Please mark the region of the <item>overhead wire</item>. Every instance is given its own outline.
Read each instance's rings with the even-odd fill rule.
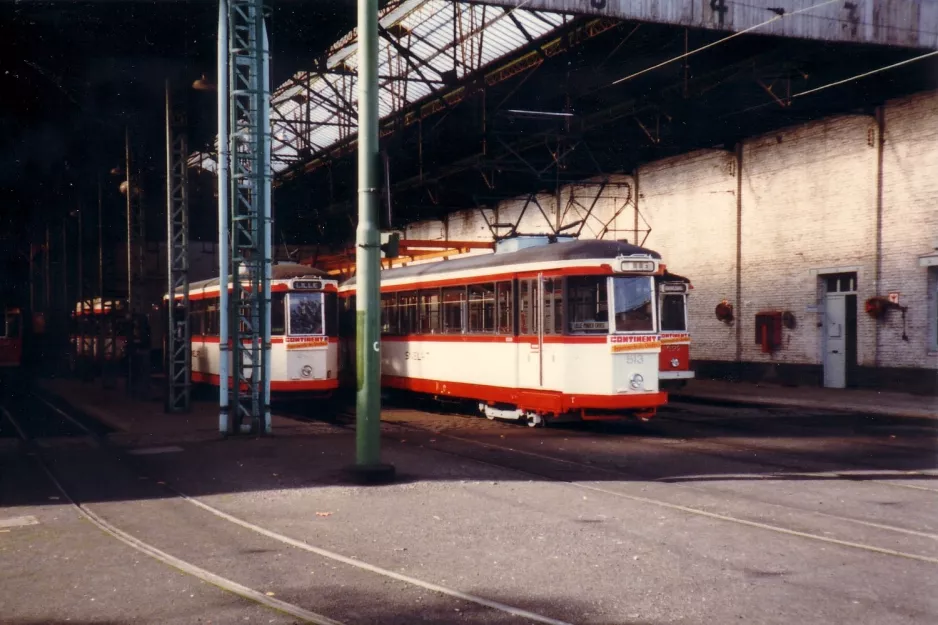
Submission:
[[[612,82],[611,85],[616,85],[675,62],[724,43],[728,41],[783,19],[814,10],[842,0],[826,0],[817,4],[790,12],[779,9],[782,12],[769,19],[739,31],[720,39],[672,58],[619,79]]]
[[[888,65],[871,70],[846,78],[838,80],[803,91],[795,93],[789,96],[789,100],[808,95],[834,87],[842,85],[886,71],[894,69],[929,58],[938,56],[938,50],[936,50]],[[725,119],[736,115],[743,114],[769,107],[777,106],[775,100],[736,110],[721,116],[719,119]]]
[[[934,56],[938,56],[938,50],[936,50],[886,66],[866,72],[804,91],[790,95],[792,99],[807,95],[833,87],[864,78],[881,72],[893,69]]]

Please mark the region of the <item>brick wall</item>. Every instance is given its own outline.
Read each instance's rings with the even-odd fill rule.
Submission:
[[[878,358],[880,366],[903,367],[936,367],[936,357],[929,354],[932,318],[935,314],[933,302],[929,307],[928,276],[926,268],[919,266],[918,256],[929,252],[938,233],[938,93],[930,93],[887,103],[884,108],[885,122],[885,141],[883,147],[883,202],[881,280],[880,294],[899,291],[901,304],[908,306],[907,319],[908,343],[902,340],[902,318],[898,313],[891,313],[885,322],[879,323],[878,342]]]
[[[693,334],[692,354],[695,359],[720,360],[734,360],[736,347],[735,328],[716,319],[714,309],[721,300],[727,299],[739,310],[736,300],[737,191],[736,154],[709,149],[650,164],[639,169],[639,191],[638,212],[651,228],[646,245],[662,254],[670,271],[691,278],[693,286],[688,303],[689,317]]]
[[[881,286],[877,287],[878,128],[873,116],[840,116],[785,129],[742,142],[742,172],[736,172],[736,154],[720,150],[703,150],[641,166],[637,179],[623,174],[612,179],[588,214],[597,190],[596,184],[572,185],[562,190],[561,203],[564,225],[585,218],[580,238],[635,239],[635,218],[640,230],[650,229],[645,245],[662,253],[671,271],[690,277],[695,287],[690,296],[690,324],[694,339],[694,357],[703,360],[734,361],[737,330],[741,336],[742,361],[817,365],[822,363],[821,313],[812,311],[822,300],[821,276],[828,271],[856,271],[858,275],[858,364],[870,366],[938,368],[938,356],[929,352],[931,324],[938,302],[928,286],[938,275],[918,266],[917,257],[929,251],[938,232],[938,91],[891,102],[884,106],[885,134],[883,165]],[[407,227],[407,238],[491,240],[491,234],[478,211],[463,211],[441,221],[420,222]],[[761,310],[792,311],[798,326],[783,333],[783,349],[767,356],[754,341],[754,315]],[[901,341],[901,316],[895,315],[879,327],[861,310],[868,296],[900,291],[903,305],[908,305],[908,343]],[[553,194],[537,196],[546,218],[532,201],[517,228],[524,233],[550,232],[557,213]],[[486,213],[490,222],[517,222],[527,198],[508,200]],[[736,301],[737,183],[741,181],[741,299]],[[724,298],[734,303],[737,323],[730,327],[716,320],[712,309]]]
[[[818,276],[811,271],[851,267],[858,272],[858,299],[860,303],[875,293],[876,190],[877,160],[875,119],[867,116],[835,117],[744,141],[742,160],[742,302],[738,309],[744,360],[795,363],[821,363],[821,337],[816,313],[806,313],[806,307],[818,304]],[[754,315],[761,310],[792,311],[798,322],[796,329],[783,331],[783,348],[772,354],[763,354],[754,337]],[[859,316],[857,355],[859,364],[874,364],[874,326],[866,315]]]
[[[505,201],[499,203],[497,211],[499,223],[506,223],[517,224],[517,231],[523,234],[544,233],[553,232],[552,226],[555,215],[555,196],[548,194],[537,194],[530,202],[527,196]],[[507,234],[507,229],[499,229],[499,235]]]

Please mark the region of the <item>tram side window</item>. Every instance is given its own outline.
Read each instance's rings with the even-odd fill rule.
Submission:
[[[419,328],[418,319],[418,296],[416,291],[410,291],[406,292],[401,292],[398,297],[398,309],[399,331],[401,335],[408,335],[417,333]]]
[[[537,280],[519,280],[519,293],[518,300],[519,322],[519,334],[525,335],[538,334],[538,328],[537,307],[538,289]]]
[[[284,303],[285,297],[285,293],[273,293],[271,296],[271,336],[281,336],[285,334],[286,326]]]
[[[468,333],[492,333],[496,331],[496,283],[485,283],[478,285],[469,285],[468,290]]]
[[[9,338],[19,338],[20,334],[20,316],[14,313],[6,315],[5,322],[6,327],[5,329],[6,333],[5,336]]]
[[[350,296],[341,298],[340,329],[340,335],[344,337],[354,337],[356,333],[356,305],[355,296]]]
[[[563,317],[563,278],[548,278],[543,280],[544,328],[544,334],[563,334],[563,329],[562,321]]]
[[[203,304],[202,300],[194,300],[190,302],[190,318],[189,316],[190,332],[190,336],[200,336],[203,334],[202,327],[202,312]]]
[[[219,326],[218,301],[208,301],[207,304],[203,320],[203,333],[208,336],[217,336],[219,333]]]
[[[609,332],[609,316],[607,292],[607,278],[603,276],[575,276],[567,279],[567,314],[568,332],[576,334],[604,334]]]
[[[461,334],[464,330],[464,321],[466,306],[466,287],[461,286],[459,287],[450,287],[442,289],[442,310],[443,332],[450,334]]]
[[[436,334],[440,333],[440,298],[438,290],[434,289],[432,290],[423,290],[419,291],[419,332],[423,334]]]
[[[514,335],[513,310],[513,299],[512,282],[506,281],[504,282],[498,282],[496,286],[497,306],[497,333],[502,334]]]
[[[381,330],[382,334],[398,334],[398,312],[397,293],[383,293],[381,296]]]
[[[686,331],[685,298],[683,294],[669,294],[662,297],[661,309],[660,314],[662,331],[677,331],[681,332]]]
[[[338,303],[338,295],[334,292],[325,292],[325,310],[326,334],[331,337],[337,337],[339,334],[338,319],[339,310]]]

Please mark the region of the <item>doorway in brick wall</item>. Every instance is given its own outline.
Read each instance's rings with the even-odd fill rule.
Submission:
[[[853,383],[857,366],[857,274],[853,272],[821,275],[820,278],[824,296],[824,313],[822,317],[823,378],[824,386],[830,388],[845,388]]]

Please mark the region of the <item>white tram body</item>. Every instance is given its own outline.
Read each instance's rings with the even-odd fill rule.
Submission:
[[[668,397],[659,388],[659,354],[661,349],[655,279],[665,271],[659,253],[617,241],[573,241],[550,243],[543,241],[520,249],[385,270],[381,273],[381,386],[448,398],[478,401],[480,411],[492,418],[526,419],[532,426],[557,419],[616,419],[631,416],[649,419]],[[343,378],[354,379],[354,305],[355,278],[340,286],[343,321]]]
[[[270,388],[272,393],[305,393],[329,396],[338,388],[338,364],[337,281],[329,278],[328,274],[308,266],[290,263],[273,265],[271,284],[271,373]],[[217,386],[219,382],[220,349],[219,344],[219,278],[215,278],[190,284],[190,319],[192,382]],[[182,294],[177,292],[175,301],[182,302]]]

